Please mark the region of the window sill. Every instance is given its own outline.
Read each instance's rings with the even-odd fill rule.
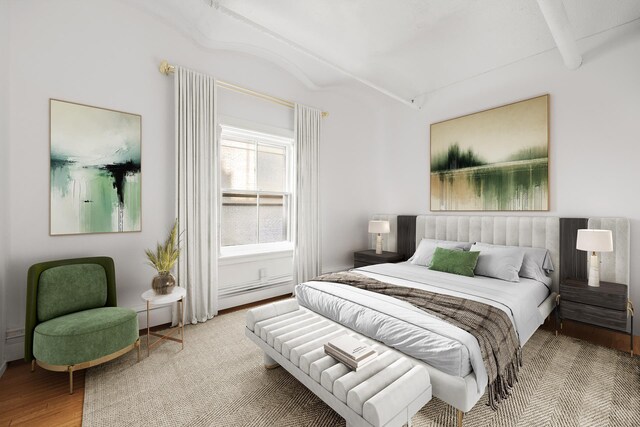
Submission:
[[[219,265],[224,265],[265,260],[293,256],[293,246],[291,242],[281,242],[281,243],[262,245],[253,245],[230,247],[224,248],[220,250],[219,261]]]

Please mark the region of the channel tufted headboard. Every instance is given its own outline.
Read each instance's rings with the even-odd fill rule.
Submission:
[[[422,238],[470,242],[479,242],[503,245],[531,247],[544,247],[550,251],[555,270],[552,274],[554,292],[558,290],[560,257],[559,242],[559,217],[541,216],[534,217],[520,216],[425,215],[409,216],[384,215],[374,215],[372,219],[390,220],[391,231],[383,241],[383,249],[396,252],[399,246],[403,246],[403,240],[412,237],[403,235],[398,228],[405,220],[415,218],[415,234],[409,251],[401,251],[407,260],[410,257]],[[372,238],[370,244],[375,243]]]
[[[552,274],[553,290],[557,292],[560,280],[567,277],[574,277],[586,279],[588,254],[575,249],[575,236],[578,228],[591,228],[608,229],[612,231],[614,244],[614,252],[601,254],[601,280],[629,284],[630,242],[630,230],[628,218],[563,218],[548,216],[484,216],[462,215],[379,215],[371,217],[378,220],[389,220],[391,232],[383,237],[383,250],[401,253],[405,260],[411,257],[422,238],[471,242],[480,242],[505,245],[529,247],[544,247],[550,251],[555,270]],[[375,247],[375,235],[370,235],[369,248]]]
[[[549,250],[555,270],[552,274],[553,287],[556,292],[559,285],[559,275],[558,271],[559,261],[559,218],[546,216],[535,217],[513,216],[443,216],[421,215],[416,218],[416,245],[423,238],[472,242],[479,242],[502,245],[529,247],[543,247]]]

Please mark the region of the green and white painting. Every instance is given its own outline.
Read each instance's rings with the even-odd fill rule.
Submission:
[[[545,211],[549,209],[548,153],[548,112],[549,96],[545,95],[431,125],[430,194],[432,211]]]
[[[132,114],[52,99],[50,104],[50,235],[141,231],[141,115]]]

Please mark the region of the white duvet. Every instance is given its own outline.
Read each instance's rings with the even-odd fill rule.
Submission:
[[[336,283],[310,281],[296,286],[296,295],[300,304],[353,330],[383,343],[451,375],[463,377],[474,371],[480,393],[488,381],[477,339],[467,332],[400,300],[387,296]],[[535,280],[522,278],[516,283],[478,276],[472,278],[434,271],[407,263],[394,264],[382,264],[359,268],[354,271],[378,280],[396,285],[412,287],[465,298],[489,304],[506,312],[514,323],[522,346],[544,321],[537,307],[548,297],[550,292],[546,285]]]

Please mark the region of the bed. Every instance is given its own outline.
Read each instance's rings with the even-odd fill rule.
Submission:
[[[398,287],[413,288],[439,294],[480,302],[506,313],[513,325],[520,347],[524,345],[555,308],[560,277],[586,277],[586,254],[575,251],[575,235],[578,228],[605,228],[613,231],[615,251],[602,257],[602,280],[629,283],[629,221],[624,218],[562,218],[547,216],[454,216],[424,215],[414,216],[376,215],[371,219],[388,220],[391,224],[391,233],[386,236],[382,249],[400,253],[406,261],[415,251],[422,239],[471,242],[526,248],[543,248],[555,267],[545,282],[521,277],[517,283],[486,277],[463,277],[431,270],[408,262],[370,266],[351,270],[361,276]],[[341,283],[312,280],[296,286],[296,297],[300,305],[353,331],[401,351],[417,364],[425,367],[429,373],[433,395],[457,409],[459,426],[465,412],[471,410],[482,397],[487,389],[487,373],[478,352],[478,340],[468,333],[401,300],[382,294],[374,293]]]
[[[429,372],[434,395],[462,412],[468,412],[486,392],[487,375],[479,353],[478,342],[472,335],[442,320],[427,315],[412,305],[388,296],[376,294],[341,284],[311,281],[296,286],[296,297],[301,305],[346,327],[401,351],[426,367]],[[472,278],[434,271],[405,262],[397,264],[384,264],[359,268],[352,271],[383,282],[466,298],[494,306],[506,312],[516,327],[520,344],[524,345],[554,308],[558,285],[558,268],[552,272],[549,285],[530,279],[522,279],[517,283],[506,283],[498,279],[477,276]],[[498,245],[547,248],[554,265],[559,266],[559,249],[560,222],[558,217],[456,216],[422,215],[416,217],[406,216],[376,215],[374,219],[390,220],[392,231],[384,243],[386,250],[403,253],[408,259],[423,238],[465,242],[480,242]]]

